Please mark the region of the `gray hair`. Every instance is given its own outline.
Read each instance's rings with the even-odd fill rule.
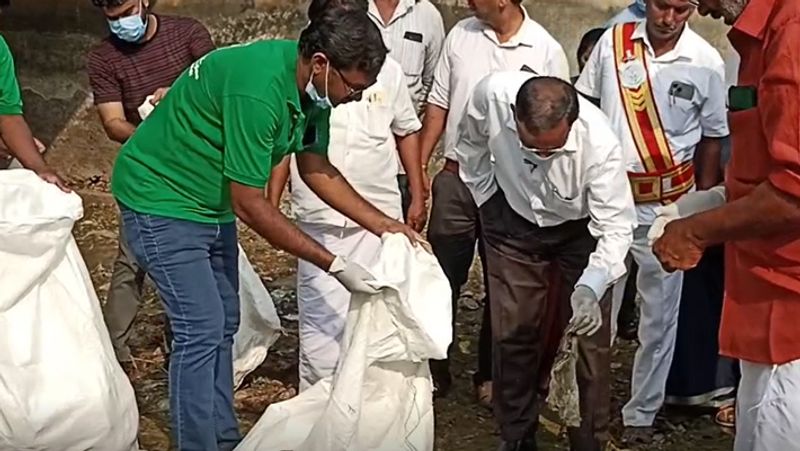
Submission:
[[[558,78],[552,77],[535,77],[528,80],[521,86],[516,98],[515,108],[517,119],[524,124],[528,132],[535,133],[551,130],[565,119],[570,126],[577,120],[579,112],[579,103],[577,91],[568,83]]]

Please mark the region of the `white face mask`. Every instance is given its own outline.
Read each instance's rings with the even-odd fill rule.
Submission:
[[[556,156],[560,149],[549,151],[542,151],[538,149],[528,147],[520,140],[519,142],[520,148],[524,151],[526,156],[538,162],[544,162],[548,161],[552,159]],[[549,154],[546,156],[542,155],[541,152],[546,152]]]
[[[325,109],[330,109],[333,107],[328,95],[328,86],[330,62],[328,61],[326,65],[325,76],[325,96],[320,95],[313,83],[313,75],[310,77],[305,89],[306,92],[318,108]]]

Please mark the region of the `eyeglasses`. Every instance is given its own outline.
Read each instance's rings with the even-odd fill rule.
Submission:
[[[368,87],[360,87],[356,86],[347,79],[339,69],[334,67],[334,69],[337,73],[340,78],[348,91],[346,97],[347,98],[352,98],[356,97],[364,92]]]
[[[692,6],[696,8],[697,8],[701,5],[700,4],[698,0],[687,0],[688,3]]]

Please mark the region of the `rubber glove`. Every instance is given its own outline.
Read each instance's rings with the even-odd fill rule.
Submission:
[[[586,286],[578,284],[571,296],[572,317],[568,326],[568,330],[576,335],[585,335],[590,336],[597,332],[602,325],[602,314],[598,299],[593,290]]]
[[[663,235],[665,226],[673,220],[687,217],[722,206],[726,200],[726,191],[724,185],[718,185],[708,190],[692,192],[683,196],[674,203],[664,206],[655,208],[655,212],[657,216],[650,228],[647,235],[649,245],[652,246],[655,241]]]
[[[358,264],[353,262],[347,262],[344,257],[337,256],[328,270],[328,273],[338,280],[349,292],[371,295],[379,293],[379,290],[369,285],[367,282],[375,280],[373,276],[365,268]]]

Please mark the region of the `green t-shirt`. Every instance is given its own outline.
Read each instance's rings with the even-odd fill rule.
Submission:
[[[15,73],[14,61],[9,48],[4,38],[0,35],[0,115],[20,115],[24,112],[19,88]]]
[[[211,52],[194,63],[177,79],[167,95],[122,148],[116,161],[111,184],[112,193],[121,204],[137,212],[204,223],[225,223],[235,221],[230,198],[230,181],[264,189],[272,168],[290,153],[306,150],[324,154],[327,150],[330,112],[301,102],[296,80],[297,43],[293,41],[268,40],[228,47]]]

